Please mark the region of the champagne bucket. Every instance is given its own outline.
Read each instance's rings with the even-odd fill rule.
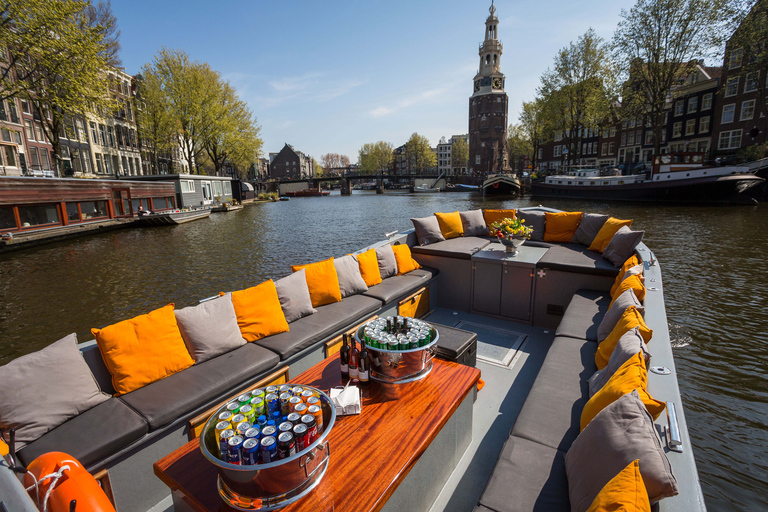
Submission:
[[[320,399],[323,417],[323,431],[314,442],[293,456],[265,464],[249,465],[237,465],[226,462],[218,458],[219,446],[215,431],[218,415],[226,410],[226,406],[221,407],[207,421],[200,439],[200,447],[204,457],[219,469],[218,484],[219,493],[226,504],[238,510],[247,511],[266,511],[280,509],[302,498],[314,489],[321,481],[328,466],[330,454],[330,446],[327,438],[335,422],[336,411],[329,397],[321,391],[307,386],[301,386],[317,392]]]
[[[407,350],[392,351],[375,348],[366,344],[366,350],[370,353],[371,369],[370,378],[378,382],[388,384],[401,384],[422,379],[430,373],[433,365],[433,359],[436,353],[440,333],[435,329],[435,338],[427,345],[413,349]],[[355,338],[358,343],[363,339],[364,325],[355,332]]]

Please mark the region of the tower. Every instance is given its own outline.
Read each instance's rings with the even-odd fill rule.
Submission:
[[[498,18],[495,14],[496,9],[492,2],[489,15],[485,22],[485,38],[479,49],[480,63],[478,72],[474,78],[474,89],[469,101],[469,166],[473,171],[487,173],[509,171],[507,134],[508,98],[504,90],[505,75],[500,71],[500,59],[502,52],[502,46],[498,39]]]

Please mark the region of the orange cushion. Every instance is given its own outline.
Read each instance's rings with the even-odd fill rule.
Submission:
[[[600,411],[624,395],[637,389],[639,396],[649,413],[656,419],[665,408],[665,402],[657,400],[650,396],[647,391],[647,371],[645,365],[645,360],[641,351],[625,362],[599,391],[585,404],[581,417],[581,427],[582,431]]]
[[[323,305],[341,301],[342,297],[337,273],[333,261],[333,257],[316,263],[304,265],[293,265],[291,268],[293,273],[305,268],[305,275],[311,298],[313,307],[318,307]]]
[[[620,338],[627,332],[635,327],[638,327],[642,338],[647,343],[652,339],[653,331],[647,327],[642,316],[635,306],[631,306],[626,309],[609,335],[598,346],[595,356],[595,361],[599,370],[603,369],[607,364]]]
[[[608,245],[615,234],[623,226],[630,226],[633,221],[632,219],[626,220],[622,220],[610,217],[604,224],[589,247],[588,249],[602,253]]]
[[[582,217],[582,212],[561,212],[555,213],[545,212],[545,230],[543,237],[543,242],[570,242],[578,227]]]
[[[356,256],[362,277],[368,287],[373,286],[382,282],[380,271],[378,265],[377,256],[374,248],[369,250]]]
[[[178,327],[174,311],[174,304],[169,304],[151,312],[99,329],[91,329],[103,359],[112,377],[112,383],[117,395],[122,395],[190,367],[195,363],[187,349]]]
[[[616,289],[612,297],[611,305],[624,291],[631,288],[634,290],[638,300],[642,302],[645,298],[646,290],[642,280],[642,276],[638,274],[629,277],[623,280]]]
[[[404,244],[400,244],[391,246],[393,250],[397,264],[398,276],[422,267],[412,258],[409,246]]]
[[[500,221],[506,218],[511,218],[515,217],[516,213],[516,209],[484,209],[483,212],[484,219],[489,230],[494,222]]]
[[[637,255],[633,255],[632,257],[628,258],[622,266],[620,271],[615,280],[614,284],[611,289],[610,294],[613,298],[616,289],[624,279],[624,276],[629,269],[641,263]]]
[[[255,341],[271,335],[289,331],[289,327],[280,304],[275,285],[271,279],[256,286],[243,290],[232,292],[232,299],[239,327],[243,338],[249,342]]]
[[[593,501],[587,512],[651,512],[650,503],[647,490],[639,469],[639,458],[628,465],[607,483]]]
[[[460,213],[457,211],[450,213],[435,213],[441,231],[445,239],[455,238],[463,235],[463,225],[461,219]]]

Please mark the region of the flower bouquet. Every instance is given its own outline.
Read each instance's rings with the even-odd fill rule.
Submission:
[[[506,246],[506,253],[516,254],[519,247],[526,239],[530,239],[533,229],[524,225],[524,221],[514,216],[511,218],[506,218],[493,223],[489,230],[491,236],[496,236],[501,243]]]

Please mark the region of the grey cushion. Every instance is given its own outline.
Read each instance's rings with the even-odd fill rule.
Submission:
[[[109,399],[109,395],[101,392],[90,370],[77,347],[77,337],[73,333],[38,351],[19,357],[0,368],[0,428],[7,429],[3,436],[8,442],[8,429],[16,429],[16,446],[20,447],[37,439],[47,432],[71,418]]]
[[[643,274],[644,270],[644,267],[642,263],[637,265],[636,265],[627,269],[627,270],[622,278],[622,281],[633,275],[639,275]]]
[[[179,329],[188,351],[194,360],[199,363],[243,345],[247,342],[242,337],[230,293],[218,298],[204,302],[196,306],[175,310],[175,314]]]
[[[611,298],[607,292],[588,290],[578,290],[572,298],[556,331],[556,336],[564,336],[594,341],[598,341],[598,325],[609,307]]]
[[[439,274],[439,270],[437,269],[425,266],[422,266],[422,268],[414,270],[403,275],[418,277],[426,281],[431,280]]]
[[[361,275],[357,259],[352,255],[348,255],[340,258],[334,258],[334,264],[337,274],[342,298],[369,290]]]
[[[613,237],[603,252],[603,257],[611,261],[614,265],[621,266],[633,253],[638,244],[641,242],[644,235],[644,231],[634,231],[626,226],[622,226]]]
[[[512,435],[505,443],[500,453],[493,472],[478,503],[496,512],[519,511],[570,511],[570,507],[567,489],[568,485],[565,469],[565,453],[561,451]]]
[[[635,306],[641,314],[645,311],[642,304],[637,298],[633,289],[628,289],[618,296],[603,317],[597,329],[597,340],[602,341],[607,338],[614,328],[627,308],[631,306]]]
[[[463,236],[487,236],[489,232],[481,209],[467,211],[461,212],[460,213],[463,229]]]
[[[604,224],[610,217],[609,215],[605,215],[588,213],[584,213],[577,229],[571,241],[573,242],[582,244],[589,247]]]
[[[436,216],[428,216],[430,217],[418,218],[411,218],[419,245],[428,245],[428,244],[445,240],[440,229]]]
[[[82,463],[86,468],[119,451],[145,435],[150,430],[146,421],[118,398],[109,399],[71,419],[47,433],[35,442],[29,444],[17,452],[22,464],[27,465],[40,455],[53,451],[61,451],[74,457]]]
[[[623,396],[599,412],[572,445],[566,456],[566,467],[571,505],[574,512],[586,511],[600,491],[606,484],[632,461],[639,459],[640,472],[652,503],[662,498],[676,495],[678,491],[677,482],[652,419],[635,390]]]
[[[385,279],[389,277],[397,275],[397,264],[392,247],[388,244],[375,249],[381,278]]]
[[[287,322],[290,323],[298,319],[316,312],[312,305],[311,299],[306,279],[306,273],[304,268],[276,281],[275,284],[280,303]]]
[[[517,210],[517,217],[525,221],[526,226],[534,229],[531,236],[531,240],[540,242],[543,241],[543,237],[545,229],[546,218],[544,212],[536,211],[529,211]]]
[[[605,368],[596,372],[589,378],[589,396],[591,397],[600,390],[623,364],[639,352],[643,353],[645,361],[647,367],[650,361],[651,356],[647,349],[647,345],[640,334],[639,328],[635,327],[624,334],[619,338],[616,347],[613,351]]]
[[[620,269],[601,257],[600,253],[589,250],[581,244],[568,243],[564,243],[550,248],[538,262],[537,267],[542,268],[587,274],[614,277],[617,275]]]
[[[243,346],[138,389],[119,397],[148,421],[151,430],[155,430],[180,418],[186,417],[202,406],[209,406],[212,401],[225,398],[224,394],[236,391],[277,365],[279,359],[276,354],[253,343],[249,343]]]
[[[315,314],[299,319],[290,325],[290,331],[270,336],[253,342],[276,353],[284,360],[293,355],[350,326],[355,322],[380,309],[382,305],[381,301],[361,294],[350,296],[338,302],[318,307]]]
[[[403,298],[423,286],[427,280],[423,277],[406,274],[399,276],[395,276],[385,279],[380,283],[369,288],[363,295],[378,299],[386,305],[397,299]]]
[[[588,380],[596,370],[595,359],[596,343],[567,337],[556,337],[551,346],[515,423],[512,434],[537,442],[555,449],[566,451],[579,433],[582,409],[588,400]]]
[[[489,240],[483,238],[473,237],[459,237],[432,244],[427,246],[413,247],[411,251],[415,254],[421,254],[470,260],[473,254],[490,244]]]

